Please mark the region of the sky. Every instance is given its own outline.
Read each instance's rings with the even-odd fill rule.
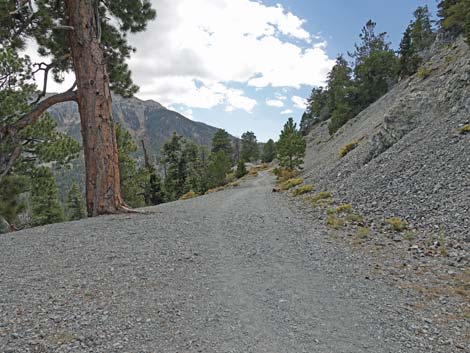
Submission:
[[[394,48],[398,47],[402,34],[412,17],[413,11],[419,6],[428,5],[434,15],[437,0],[257,0],[152,0],[157,16],[156,20],[149,24],[145,32],[129,36],[129,43],[138,49],[129,62],[134,82],[141,87],[136,97],[146,100],[151,99],[194,120],[225,129],[236,137],[247,131],[254,131],[260,141],[277,138],[287,118],[292,116],[298,123],[305,108],[305,102],[313,87],[323,85],[337,55],[351,51],[364,24],[370,19],[377,22],[377,32],[387,32]],[[60,91],[73,82],[73,77],[67,77],[63,86],[51,85],[49,91]]]

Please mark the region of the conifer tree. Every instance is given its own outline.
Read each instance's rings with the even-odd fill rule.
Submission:
[[[355,85],[358,97],[358,112],[370,105],[387,92],[396,81],[398,77],[398,60],[394,52],[390,47],[390,43],[386,41],[387,33],[383,32],[376,35],[375,31],[376,23],[370,19],[360,33],[361,44],[355,44],[355,51],[349,54],[355,61],[354,73],[355,79]],[[345,106],[341,110],[348,110]]]
[[[65,216],[58,197],[58,192],[54,177],[50,169],[46,167],[38,167],[34,172],[33,177],[31,180],[31,198],[32,220],[32,224],[36,226],[61,222],[65,221]]]
[[[187,172],[187,166],[184,154],[183,153],[183,137],[174,133],[171,139],[165,143],[162,149],[162,163],[164,164],[165,170],[164,190],[168,201],[172,201],[176,200],[185,193],[185,188]]]
[[[419,66],[422,61],[417,52],[415,47],[412,42],[412,37],[411,33],[412,31],[412,27],[410,24],[405,31],[402,39],[400,45],[399,53],[400,57],[399,61],[400,69],[400,77],[406,77],[412,75],[417,71]]]
[[[231,159],[222,149],[217,152],[211,154],[210,161],[208,167],[208,173],[207,175],[209,188],[214,188],[225,184],[226,175],[230,172],[231,166]]]
[[[463,33],[466,38],[467,43],[470,45],[470,1],[466,0],[444,0],[439,3],[438,8],[438,16],[441,18],[440,23],[443,28],[454,36],[456,36]]]
[[[241,139],[241,149],[240,158],[245,161],[249,162],[259,160],[259,149],[256,136],[253,132],[249,131],[242,134]]]
[[[430,14],[429,10],[427,6],[419,6],[413,14],[414,19],[411,23],[411,35],[414,48],[418,52],[422,51],[430,47],[435,39],[435,35],[433,31],[431,21]]]
[[[52,72],[53,79],[60,82],[64,72],[73,71],[77,82],[66,92],[46,97],[47,87],[47,78],[37,95],[35,85],[20,93],[27,96],[21,109],[12,117],[1,112],[0,141],[9,141],[10,149],[0,151],[0,178],[5,176],[21,153],[20,132],[38,120],[46,109],[55,104],[67,101],[77,101],[83,128],[82,134],[86,168],[86,201],[89,215],[93,216],[127,209],[122,199],[120,190],[118,160],[114,123],[112,118],[110,89],[122,95],[129,96],[136,92],[137,88],[132,82],[126,61],[134,49],[127,44],[127,34],[143,31],[147,22],[155,17],[155,12],[152,8],[149,0],[136,1],[72,0],[59,1],[51,0],[1,1],[0,6],[0,52],[12,52],[15,56],[25,45],[27,39],[37,43],[39,55],[51,57],[51,61],[44,63],[33,63],[26,57],[19,57],[27,80],[36,72],[42,71],[46,77]],[[15,74],[8,73],[6,81],[22,79],[17,69]]]
[[[220,151],[224,151],[226,155],[231,157],[233,153],[233,150],[230,138],[230,135],[223,129],[218,129],[214,135],[212,141],[212,148],[211,152],[216,153]]]
[[[116,136],[118,151],[120,180],[122,196],[125,202],[132,207],[141,207],[145,206],[144,191],[145,184],[148,178],[147,172],[144,168],[140,168],[136,160],[132,156],[137,150],[137,145],[129,132],[123,128],[120,124],[116,124]]]
[[[276,146],[275,142],[271,139],[269,139],[263,147],[262,161],[266,163],[269,163],[273,161],[276,157]]]
[[[67,219],[71,221],[78,220],[82,219],[86,217],[86,209],[83,196],[77,183],[73,183],[67,195],[66,206]]]
[[[25,200],[20,198],[20,194],[24,193],[28,191],[28,178],[24,176],[12,175],[6,175],[0,182],[0,216],[13,228],[20,226],[19,216],[27,207]]]
[[[306,145],[301,133],[297,128],[292,118],[289,118],[281,132],[279,140],[277,143],[277,148],[278,158],[280,166],[288,169],[293,170],[300,167],[303,163],[303,159],[305,155]]]
[[[236,174],[235,172],[236,179],[237,178],[241,178],[247,174],[248,172],[246,168],[245,162],[244,161],[240,159],[237,164]]]

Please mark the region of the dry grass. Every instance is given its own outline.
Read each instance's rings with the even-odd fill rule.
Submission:
[[[390,225],[392,229],[396,231],[396,232],[400,232],[404,231],[407,227],[407,222],[398,217],[393,217],[386,220],[386,223]]]
[[[299,178],[294,178],[296,179],[289,179],[279,184],[280,188],[285,191],[290,189],[303,183],[303,179]]]
[[[469,134],[470,132],[470,124],[467,124],[465,125],[459,129],[459,133],[462,135]]]
[[[187,200],[195,198],[199,196],[198,194],[191,190],[187,193],[181,196],[179,200]]]
[[[359,146],[359,141],[353,141],[343,146],[339,152],[339,157],[342,158],[347,155],[347,154]]]
[[[345,224],[344,220],[335,216],[331,215],[329,217],[328,215],[326,222],[327,226],[333,229],[338,230],[344,228]]]
[[[342,204],[336,208],[336,213],[340,214],[345,213],[350,213],[354,210],[353,209],[351,204]]]
[[[277,177],[279,182],[284,182],[290,179],[293,179],[298,176],[298,172],[297,171],[283,168],[279,168],[281,169],[276,169],[273,171],[274,173]]]
[[[326,207],[332,204],[333,203],[333,199],[331,193],[326,191],[324,191],[312,196],[308,196],[304,199],[308,202],[314,207]]]
[[[301,186],[293,190],[292,194],[297,197],[298,196],[303,195],[307,193],[311,192],[314,190],[314,186],[309,184],[308,184]]]

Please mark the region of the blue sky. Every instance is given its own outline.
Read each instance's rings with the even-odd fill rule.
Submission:
[[[152,99],[194,120],[225,129],[236,137],[247,131],[254,131],[260,141],[277,138],[284,123],[290,115],[298,122],[304,110],[305,101],[314,86],[323,84],[337,54],[351,51],[364,24],[371,18],[377,23],[377,31],[388,31],[390,40],[396,49],[404,30],[411,19],[413,11],[419,6],[428,5],[433,15],[436,10],[436,0],[203,0],[152,0],[157,16],[144,33],[130,36],[129,43],[138,49],[129,62],[135,83],[141,87],[136,97],[143,99]],[[62,88],[51,85],[50,91],[59,91],[73,83],[73,77],[67,77]]]
[[[327,1],[313,0],[292,0],[276,1],[266,0],[261,2],[268,6],[274,6],[279,3],[288,11],[307,22],[302,27],[313,35],[318,35],[328,43],[325,49],[328,56],[333,60],[338,53],[346,53],[352,49],[362,27],[369,19],[373,19],[377,24],[378,31],[385,31],[389,33],[389,38],[395,48],[398,46],[402,34],[409,22],[416,7],[423,5],[428,5],[432,13],[435,14],[436,4],[435,0],[421,1],[399,0],[390,1],[384,0],[331,0]],[[283,124],[290,115],[299,121],[304,110],[293,105],[289,98],[295,96],[306,98],[313,87],[309,85],[303,85],[299,88],[286,87],[274,88],[270,86],[260,89],[256,89],[243,84],[229,84],[230,87],[236,87],[242,89],[248,97],[255,99],[258,103],[250,114],[242,109],[227,113],[222,105],[207,109],[191,108],[193,119],[224,128],[233,134],[240,136],[245,130],[251,130],[255,132],[259,140],[265,141],[269,138],[276,139]],[[266,105],[266,99],[274,97],[277,93],[288,97],[284,106],[279,108]],[[173,107],[183,112],[187,109],[183,106],[177,105]],[[283,116],[281,112],[289,109],[293,111],[289,114]],[[309,47],[304,43],[300,43],[303,48]],[[294,38],[287,41],[298,42]]]

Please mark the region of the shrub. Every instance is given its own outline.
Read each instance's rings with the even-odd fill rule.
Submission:
[[[189,190],[189,192],[185,194],[180,197],[180,200],[188,200],[199,196],[198,194],[191,190],[190,192]]]
[[[352,211],[352,205],[350,204],[342,204],[336,208],[336,213],[340,214],[341,213],[351,213]]]
[[[238,164],[237,162],[237,167],[235,175],[237,178],[241,178],[247,174],[248,172],[246,169],[245,163],[243,160],[239,160]]]
[[[350,222],[361,223],[365,220],[364,219],[361,215],[355,213],[351,213],[346,216],[346,220]]]
[[[327,214],[328,215],[332,215],[336,214],[336,209],[334,208],[329,208],[329,210],[328,208],[326,212]]]
[[[294,178],[296,179],[290,179],[280,184],[280,188],[283,190],[288,190],[303,183],[303,179],[299,178]]]
[[[331,193],[326,191],[323,191],[315,195],[307,197],[306,200],[310,202],[314,207],[321,206],[325,206],[330,205],[333,201]]]
[[[392,228],[394,230],[398,232],[400,232],[404,231],[407,227],[407,222],[397,217],[392,217],[386,221]]]
[[[254,176],[254,177],[258,176],[258,171],[257,169],[253,167],[254,168],[250,168],[249,173],[250,176]]]
[[[227,184],[232,182],[236,180],[235,174],[232,172],[230,173],[228,173],[225,178],[225,183]]]
[[[269,164],[267,163],[263,163],[259,166],[257,166],[257,169],[260,171],[268,170],[269,168]]]
[[[342,158],[348,154],[350,152],[355,149],[359,145],[359,141],[353,141],[343,146],[339,152],[339,157]]]
[[[277,170],[277,176],[279,181],[282,182],[295,178],[298,174],[298,172],[297,171],[284,168],[281,168]]]
[[[470,124],[467,124],[465,125],[459,129],[459,133],[462,135],[469,134],[470,132]]]
[[[326,222],[329,227],[333,229],[338,230],[343,228],[345,224],[343,219],[342,221],[342,219],[332,215],[330,215],[329,217],[328,215]]]
[[[430,76],[431,72],[432,71],[428,68],[423,66],[418,69],[417,75],[419,78],[424,80],[425,79]]]
[[[314,190],[314,186],[309,184],[307,184],[302,186],[301,186],[293,191],[293,196],[299,196],[310,192]]]
[[[356,236],[361,239],[366,238],[370,235],[371,232],[369,228],[367,227],[358,227],[356,232]]]

